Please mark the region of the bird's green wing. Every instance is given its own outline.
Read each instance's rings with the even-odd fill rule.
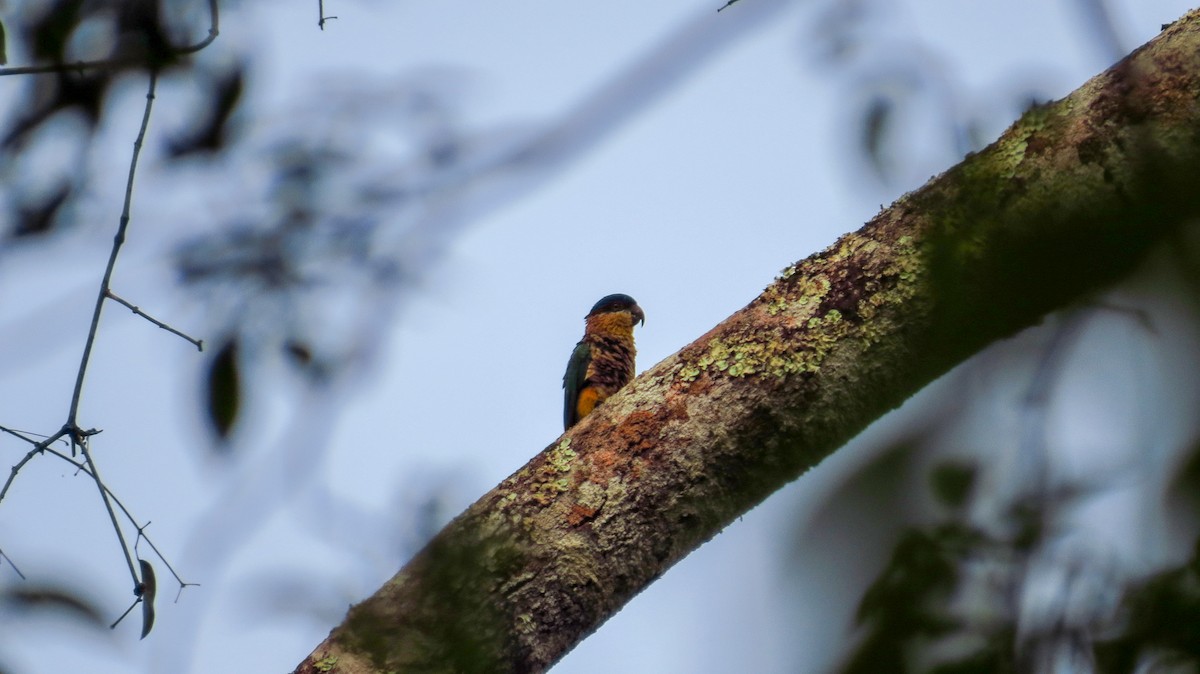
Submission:
[[[587,369],[591,359],[591,347],[587,342],[581,341],[576,346],[571,356],[563,379],[564,395],[564,429],[568,429],[578,421],[577,410],[578,397],[586,378]]]

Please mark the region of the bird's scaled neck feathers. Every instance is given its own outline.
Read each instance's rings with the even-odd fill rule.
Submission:
[[[598,337],[606,337],[628,342],[632,346],[634,318],[629,312],[621,311],[596,314],[586,318],[586,334]]]

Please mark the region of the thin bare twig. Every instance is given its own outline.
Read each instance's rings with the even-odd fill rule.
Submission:
[[[142,602],[142,599],[139,595],[131,604],[114,622],[109,625],[110,629],[115,629],[124,619],[138,604]]]
[[[21,433],[4,427],[0,427],[2,431],[10,434],[34,445],[34,446],[18,463],[13,466],[9,475],[0,491],[0,502],[2,502],[18,473],[35,455],[46,451],[49,445],[68,434],[66,426],[55,434],[39,442],[35,442]]]
[[[135,141],[128,175],[123,207],[114,241],[95,305],[92,319],[78,371],[67,422],[67,426],[77,430],[77,417],[83,385],[105,300],[109,294],[112,274],[118,257],[125,240],[130,215],[133,187],[138,160],[151,114],[157,81],[157,72],[151,72],[142,123]]]
[[[14,571],[22,580],[26,580],[25,576],[15,564],[9,556],[5,555],[2,549],[0,549],[0,562],[7,560],[8,564],[12,567]]]
[[[97,485],[122,550],[127,562],[135,588],[139,586],[140,580],[133,562],[133,558],[113,508],[109,490],[100,477],[95,463],[89,449],[88,435],[81,434],[76,438],[76,442],[89,469],[93,482]]]
[[[0,76],[55,72],[101,68],[121,68],[141,65],[149,67],[149,79],[145,108],[131,157],[122,211],[111,251],[100,286],[79,366],[69,408],[67,421],[57,433],[37,442],[26,433],[0,426],[0,430],[34,446],[12,468],[0,491],[0,502],[4,498],[22,468],[38,454],[48,452],[71,464],[89,476],[98,489],[130,571],[137,599],[132,606],[141,601],[145,582],[152,582],[152,578],[142,580],[132,561],[140,541],[145,540],[180,585],[176,601],[186,586],[198,584],[185,582],[144,532],[146,525],[140,525],[127,508],[102,480],[90,448],[90,437],[101,431],[83,429],[77,424],[82,392],[104,305],[106,299],[113,299],[159,327],[185,339],[202,351],[203,343],[145,313],[111,291],[111,282],[115,264],[125,240],[130,217],[133,187],[138,161],[148,128],[157,86],[158,70],[150,64],[134,60],[118,58],[97,61],[8,68],[0,68]],[[199,52],[213,42],[219,34],[218,0],[208,0],[211,21],[208,35],[197,43],[169,50],[176,56]],[[131,551],[113,506],[114,502],[137,531],[137,537]],[[65,437],[70,443],[72,457],[49,446]],[[0,563],[7,559],[20,578],[25,577],[12,561],[0,551]],[[73,457],[77,448],[82,452],[83,462],[77,461]],[[149,574],[148,563],[141,566]]]
[[[181,577],[145,532],[150,523],[141,525],[115,493],[106,486],[104,488],[109,497],[121,511],[138,533],[138,540],[145,540],[182,588],[188,586],[197,586],[200,584],[183,581]],[[95,476],[86,464],[82,463],[62,452],[56,450],[51,447],[46,447],[42,450],[66,462],[95,480]],[[134,549],[138,544],[135,540]]]
[[[124,242],[129,221],[133,188],[138,160],[151,115],[157,82],[157,72],[151,70],[142,122],[134,144],[127,181],[123,207],[113,245],[99,291],[78,372],[70,406],[66,428],[70,435],[73,452],[76,445],[80,448],[108,513],[127,563],[135,588],[139,585],[139,577],[134,565],[132,556],[111,503],[108,491],[101,478],[88,446],[88,437],[93,433],[80,430],[77,421],[82,389],[105,300],[108,296],[113,270]]]
[[[138,65],[142,63],[140,59],[120,58],[89,61],[79,61],[72,63],[59,63],[31,66],[24,66],[8,68],[0,68],[0,76],[36,74],[73,71],[118,69]],[[205,48],[215,40],[219,33],[218,0],[209,0],[210,18],[210,26],[207,35],[197,43],[170,49],[171,53],[175,55],[185,55],[197,52]]]
[[[0,502],[2,502],[12,484],[19,472],[34,456],[43,450],[35,447],[35,449],[29,451],[19,462],[12,466],[10,473],[3,486],[0,490]]]
[[[33,449],[13,469],[12,473],[0,493],[1,502],[13,478],[22,466],[38,453],[48,453],[68,463],[101,484],[108,496],[118,507],[138,533],[138,540],[145,540],[159,559],[168,569],[180,586],[180,590],[188,586],[198,586],[199,583],[185,582],[145,532],[150,523],[141,525],[115,493],[96,478],[88,466],[55,449],[51,445],[68,433],[66,428],[40,442],[32,439],[24,432],[0,426],[0,432],[7,433],[33,445]],[[135,541],[134,548],[139,544]],[[1,550],[0,557],[4,557]]]
[[[203,352],[203,340],[198,340],[167,324],[158,320],[142,311],[138,306],[132,304],[116,294],[109,289],[106,293],[108,298],[113,300],[121,304],[132,311],[134,314],[142,317],[158,327],[178,336],[196,346],[199,351]]]
[[[9,434],[32,445],[37,445],[43,441],[33,439],[27,436],[34,435],[38,435],[44,439],[52,437],[33,432],[13,429],[0,425],[0,432]],[[51,442],[59,440],[65,434],[65,430],[60,432],[57,436],[54,436]]]
[[[34,449],[30,450],[21,461],[14,465],[12,472],[5,483],[4,488],[0,489],[0,501],[3,500],[13,479],[29,460],[39,453],[45,452],[61,459],[86,475],[103,488],[104,493],[121,511],[138,532],[138,540],[133,543],[135,549],[139,541],[145,541],[159,558],[178,584],[181,593],[187,585],[199,585],[199,583],[189,583],[183,579],[154,543],[145,533],[145,528],[151,523],[138,524],[138,520],[115,493],[97,477],[94,468],[85,463],[81,463],[50,446],[68,433],[66,428],[38,443],[28,437],[23,433],[0,425],[0,432],[7,433],[34,445]],[[23,574],[18,570],[17,565],[0,550],[0,559],[8,559],[8,564],[12,564],[13,571],[17,571],[18,576],[24,578]],[[125,537],[118,525],[118,536],[121,541],[121,547],[125,549]],[[112,507],[109,505],[109,514],[115,518]],[[85,451],[84,458],[90,458],[90,453]],[[82,442],[86,446],[86,437]],[[180,599],[176,596],[176,602]]]
[[[219,34],[219,21],[218,0],[209,0],[210,18],[210,24],[208,35],[198,43],[184,47],[175,49],[175,53],[181,55],[195,53],[205,48],[213,42]]]
[[[175,599],[176,603],[184,588],[190,586],[201,586],[200,583],[183,581],[179,574],[174,569],[166,558],[148,536],[144,532],[145,528],[149,526],[150,522],[138,528],[139,540],[145,540],[159,559],[168,569],[175,579],[179,586],[179,590]],[[132,517],[126,510],[126,514],[132,521]],[[135,541],[135,550],[138,545]]]
[[[339,18],[336,16],[326,16],[324,9],[324,0],[318,0],[319,8],[319,18],[318,25],[321,30],[324,30],[325,23],[330,20],[333,20]]]

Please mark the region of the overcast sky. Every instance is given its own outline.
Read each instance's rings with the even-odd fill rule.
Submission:
[[[339,17],[318,31],[315,2],[244,2],[222,12],[222,36],[202,57],[217,62],[244,48],[254,57],[242,121],[247,139],[269,145],[275,129],[315,119],[314,133],[358,138],[374,167],[400,166],[410,148],[385,136],[356,136],[355,114],[371,120],[416,82],[446,94],[455,124],[488,145],[548,132],[569,121],[551,167],[481,190],[423,251],[383,334],[371,366],[338,391],[311,393],[281,362],[262,364],[232,462],[214,458],[198,392],[207,360],[194,349],[115,306],[107,308],[85,394],[81,424],[103,428],[93,447],[106,482],[139,518],[185,581],[201,583],[172,604],[177,586],[162,567],[157,625],[146,641],[137,641],[137,619],[103,634],[55,617],[4,617],[0,660],[15,673],[216,671],[289,672],[339,620],[347,605],[369,595],[396,570],[420,539],[421,507],[433,497],[436,521],[451,517],[555,439],[561,431],[561,375],[588,308],[605,293],[631,293],[648,314],[637,335],[641,371],[678,350],[756,296],[780,270],[857,228],[885,204],[960,160],[965,140],[947,120],[978,119],[982,139],[991,141],[1019,112],[1023,94],[1060,97],[1112,63],[1111,53],[1092,28],[1082,0],[843,2],[863,8],[861,54],[837,64],[822,57],[818,17],[836,3],[744,0],[717,15],[717,3],[678,0],[597,3],[361,2],[327,0],[326,11]],[[821,480],[856,459],[841,455],[784,490],[679,564],[564,659],[555,672],[789,672],[828,663],[847,628],[853,605],[825,611],[821,621],[799,608],[822,600],[787,589],[792,533],[822,492]],[[119,213],[130,144],[140,115],[145,82],[129,81],[111,104],[118,122],[104,132],[90,187],[95,208],[73,232],[44,245],[5,251],[0,266],[0,425],[50,433],[61,427],[95,291]],[[217,177],[161,169],[162,132],[188,117],[185,92],[165,86],[157,101],[127,246],[115,276],[115,291],[181,329],[206,327],[206,306],[178,290],[170,258],[180,240],[242,213],[262,176],[240,155]],[[41,457],[25,468],[0,508],[0,546],[30,578],[66,581],[115,618],[130,599],[127,573],[93,484],[60,462]],[[916,66],[924,76],[907,116],[890,183],[878,181],[860,149],[862,86],[882,73]],[[1121,44],[1131,50],[1189,9],[1186,0],[1109,0]],[[345,91],[375,93],[371,110],[326,115]],[[313,339],[336,341],[343,316],[334,307],[325,319]],[[14,464],[27,449],[0,437],[4,460]],[[15,98],[17,78],[2,78],[0,106]],[[669,72],[653,73],[652,65],[678,62]],[[18,582],[5,565],[0,583]],[[845,454],[870,451],[862,440]]]

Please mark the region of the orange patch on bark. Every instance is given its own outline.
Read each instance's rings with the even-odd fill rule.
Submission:
[[[615,452],[609,449],[602,449],[591,455],[591,465],[588,477],[589,481],[602,485],[607,483],[609,479],[613,476],[616,467],[621,457]]]
[[[584,522],[594,518],[599,509],[578,504],[574,504],[566,517],[567,523],[571,526],[578,526]]]
[[[655,415],[649,412],[641,411],[631,412],[615,429],[619,439],[619,445],[625,447],[630,454],[640,454],[654,447],[657,440],[657,430],[658,425],[655,420]]]

